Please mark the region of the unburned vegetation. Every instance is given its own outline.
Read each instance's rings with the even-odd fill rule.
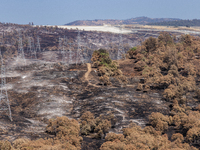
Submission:
[[[99,79],[101,81],[102,85],[111,85],[111,83],[109,79],[109,77],[114,77],[121,83],[127,83],[127,80],[125,76],[123,76],[122,71],[118,68],[119,66],[117,62],[118,61],[114,61],[110,58],[109,53],[107,50],[103,49],[101,49],[94,51],[94,52],[91,59],[92,63],[92,66],[95,68],[97,68],[98,75],[100,76]]]

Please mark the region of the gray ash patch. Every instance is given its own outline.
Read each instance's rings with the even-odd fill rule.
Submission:
[[[148,116],[151,112],[158,111],[168,115],[168,103],[160,99],[162,99],[160,94],[155,92],[153,93],[148,92],[146,93],[136,91],[136,86],[139,80],[136,78],[132,78],[131,86],[125,85],[120,85],[116,80],[112,80],[113,86],[92,86],[98,84],[98,81],[93,79],[98,78],[96,72],[92,71],[88,81],[84,80],[84,76],[87,71],[86,65],[72,65],[66,66],[58,63],[50,66],[55,66],[48,69],[48,64],[44,67],[38,67],[42,64],[34,64],[35,68],[42,68],[38,70],[36,69],[30,70],[32,69],[12,70],[18,72],[17,76],[22,76],[10,80],[9,76],[9,84],[11,88],[8,91],[13,117],[13,122],[10,122],[6,115],[2,119],[4,126],[1,123],[0,127],[2,128],[6,127],[5,131],[0,133],[2,137],[9,137],[11,141],[19,137],[27,137],[33,139],[49,136],[45,132],[45,127],[48,122],[48,119],[60,116],[66,116],[70,118],[79,119],[82,114],[86,111],[92,112],[95,116],[112,114],[115,116],[116,120],[112,122],[112,128],[109,130],[116,133],[121,133],[123,128],[127,127],[132,121],[143,127],[148,123]],[[94,81],[93,85],[88,83]]]

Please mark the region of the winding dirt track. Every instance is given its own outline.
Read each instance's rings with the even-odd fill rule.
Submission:
[[[88,70],[85,74],[85,80],[88,81],[88,85],[90,85],[96,87],[101,87],[94,84],[90,83],[88,77],[91,71],[92,71],[91,66],[91,64],[89,63],[85,63],[87,64],[87,68]]]
[[[91,64],[89,63],[85,63],[87,64],[87,68],[88,70],[85,74],[85,78],[89,83],[88,78],[88,77],[91,71]]]

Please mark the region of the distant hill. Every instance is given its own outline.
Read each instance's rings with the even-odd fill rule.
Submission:
[[[171,21],[180,20],[182,19],[174,18],[155,18],[141,17],[136,17],[138,18],[134,18],[123,20],[123,24],[141,24],[145,25],[149,23],[161,22],[166,21]]]
[[[108,19],[102,20],[103,19],[88,20],[78,20],[64,25],[85,25],[90,26],[94,25],[94,26],[106,24],[116,25],[121,23],[124,24],[141,24],[146,25],[144,24],[159,22],[170,21],[181,20],[177,18],[156,18],[140,17],[136,17],[138,18],[134,18],[123,20]]]
[[[101,20],[95,19],[97,20],[78,20],[64,25],[80,25],[93,26],[97,26],[100,25],[98,26],[105,24],[109,24],[113,25],[118,24],[122,21],[120,20],[112,20],[114,19]]]
[[[188,26],[186,27],[193,26],[200,26],[200,19],[195,19],[191,20],[184,20],[170,21],[156,22],[152,23],[148,23],[148,25],[152,25],[167,26]]]

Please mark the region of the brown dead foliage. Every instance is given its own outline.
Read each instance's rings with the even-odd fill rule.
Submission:
[[[184,139],[183,135],[179,133],[176,133],[172,135],[171,139],[172,141],[176,141],[176,140],[181,143],[182,141],[183,143]]]
[[[186,137],[186,140],[191,143],[199,143],[200,135],[200,127],[192,127],[192,128],[188,130]]]
[[[94,136],[97,138],[104,138],[105,134],[108,132],[111,127],[111,122],[115,124],[115,119],[113,115],[104,116],[100,115],[99,117],[95,118],[93,114],[91,112],[87,111],[81,116],[80,120],[81,126],[80,124],[81,128],[81,134],[86,135],[88,135],[94,133]]]
[[[79,150],[81,149],[81,145],[82,137],[79,136],[79,134],[80,128],[78,123],[76,120],[72,119],[71,120],[64,116],[63,117],[59,117],[55,119],[49,120],[49,123],[47,127],[46,128],[47,133],[55,135],[55,137],[53,138],[45,139],[41,139],[30,141],[32,140],[20,138],[18,139],[17,139],[11,143],[7,141],[0,141],[0,149],[3,150],[45,150],[49,149],[54,150]]]
[[[193,111],[186,108],[188,107],[184,106],[180,107],[177,100],[175,100],[173,106],[172,113],[173,111],[173,116],[166,116],[158,112],[156,113],[153,112],[149,117],[149,123],[155,128],[152,128],[163,133],[168,130],[168,127],[173,125],[179,132],[180,133],[173,134],[171,138],[171,140],[177,144],[178,143],[183,143],[185,140],[185,143],[194,144],[199,144],[200,130],[200,115],[199,111]],[[182,135],[186,135],[185,137]]]
[[[134,69],[138,70],[136,71],[141,71],[145,68],[146,64],[144,61],[138,61],[135,65]]]
[[[149,117],[149,123],[158,131],[164,132],[165,131],[168,129],[168,125],[171,125],[172,121],[172,117],[169,117],[162,114],[158,112],[154,113],[153,111]]]
[[[181,39],[179,43],[174,43],[173,39],[169,33],[164,32],[160,34],[159,38],[150,38],[144,41],[141,46],[138,46],[129,50],[128,54],[134,55],[134,58],[138,61],[135,61],[134,69],[137,71],[142,71],[142,75],[145,81],[143,87],[147,86],[152,89],[158,89],[164,91],[163,96],[166,100],[172,102],[175,98],[179,102],[184,103],[183,96],[187,95],[188,92],[193,92],[197,90],[196,85],[197,76],[199,73],[199,65],[198,54],[200,43],[200,38],[195,38],[189,35],[182,35]],[[143,90],[139,84],[138,86],[138,90]]]
[[[140,150],[167,150],[175,149],[188,150],[197,150],[196,148],[192,147],[188,144],[186,143],[182,143],[183,138],[181,135],[177,134],[173,136],[173,142],[169,141],[167,136],[166,134],[162,135],[152,127],[146,127],[143,129],[140,127],[133,124],[128,128],[123,129],[123,136],[122,134],[108,133],[106,137],[106,142],[102,145],[100,149],[103,150]]]
[[[138,50],[137,47],[135,47],[131,48],[127,53],[128,53],[128,58],[133,59],[135,59],[137,54],[138,54]]]
[[[80,128],[81,126],[81,131],[80,129],[81,134],[86,135],[87,135],[94,131],[94,130],[96,126],[96,121],[94,116],[91,112],[87,111],[84,113],[83,114],[80,118],[81,122]]]
[[[158,42],[156,38],[151,37],[147,39],[143,42],[144,48],[145,46],[145,50],[148,54],[150,52],[154,52],[156,50],[158,46]]]
[[[200,129],[200,115],[199,111],[194,111],[184,105],[180,106],[178,101],[176,100],[174,100],[171,112],[171,116],[166,116],[158,112],[156,113],[153,112],[149,117],[149,123],[158,131],[165,133],[165,131],[167,131],[169,126],[175,126],[175,129],[180,132],[179,133],[173,134],[171,138],[171,140],[177,144],[178,143],[188,143],[191,145],[198,145],[199,147]]]
[[[106,75],[102,75],[104,76],[100,76],[99,79],[103,86],[104,85],[111,85],[111,83],[108,76]]]
[[[0,149],[3,150],[12,150],[12,147],[10,142],[8,141],[0,141]]]
[[[22,146],[23,144],[28,142],[31,140],[24,138],[20,138],[15,140],[12,142],[13,147],[16,149],[20,149],[21,148],[21,144]]]

